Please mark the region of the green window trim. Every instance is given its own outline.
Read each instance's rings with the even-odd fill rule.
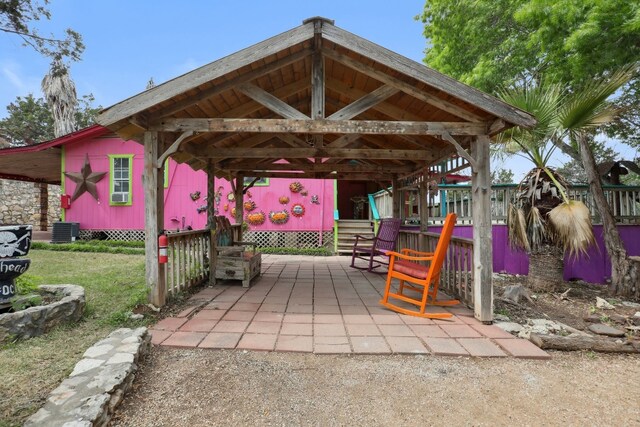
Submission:
[[[164,173],[163,171],[164,179],[164,187],[165,189],[169,187],[169,159],[167,159],[164,164]]]
[[[269,186],[269,178],[261,178],[253,185],[256,186]],[[256,178],[252,177],[244,177],[244,185],[248,185]]]
[[[132,206],[132,183],[133,185],[132,176],[133,160],[134,154],[126,155],[117,154],[119,155],[108,155],[109,161],[109,206]],[[116,193],[114,191],[115,179],[114,181],[115,172],[114,168],[116,159],[128,159],[128,192]],[[127,194],[126,201],[113,201],[113,194]]]

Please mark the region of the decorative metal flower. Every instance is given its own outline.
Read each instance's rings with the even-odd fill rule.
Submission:
[[[297,203],[293,205],[291,209],[292,213],[292,215],[298,218],[302,217],[304,215],[305,211],[305,209],[303,205],[299,203]]]
[[[246,222],[252,225],[261,225],[265,222],[266,218],[266,216],[264,212],[260,211],[261,212],[250,213],[246,216]]]
[[[243,204],[244,209],[247,211],[253,211],[257,207],[255,202],[251,200],[247,201],[246,200]]]
[[[319,196],[317,195],[312,195],[311,198],[311,203],[320,205],[319,199]]]
[[[289,185],[290,191],[294,193],[298,193],[302,191],[304,187],[303,186],[300,182],[296,181],[294,182],[293,182]]]
[[[279,199],[279,203],[285,205],[289,203],[290,199],[288,196],[280,196]]]
[[[287,210],[283,210],[281,211],[271,211],[269,214],[269,219],[272,223],[277,224],[284,224],[288,221],[290,217],[288,212]]]

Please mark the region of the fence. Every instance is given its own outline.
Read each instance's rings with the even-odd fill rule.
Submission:
[[[473,270],[472,266],[473,258],[473,242],[471,239],[456,237],[452,237],[447,252],[442,268],[440,276],[440,289],[448,294],[457,298],[469,307],[473,307]],[[398,247],[403,248],[407,248],[420,251],[433,252],[435,249],[440,235],[436,233],[401,230],[399,236]]]
[[[459,224],[470,224],[472,219],[472,194],[470,185],[438,185],[438,191],[429,195],[429,209],[428,216],[431,224],[442,224],[447,213],[453,212],[457,214]],[[640,187],[622,186],[604,186],[605,197],[618,224],[640,224]],[[509,202],[513,199],[517,184],[500,184],[492,186],[491,203],[491,215],[493,223],[506,223]],[[602,223],[588,185],[572,186],[568,193],[570,199],[582,201],[590,209],[593,224]],[[372,195],[381,218],[392,217],[392,198],[386,191],[381,191]],[[417,190],[404,199],[406,204],[411,205],[411,197],[417,197]]]
[[[168,262],[166,265],[166,276],[167,296],[170,297],[192,286],[195,286],[203,282],[209,276],[209,260],[210,232],[207,230],[190,231],[173,233],[167,234],[168,246]]]

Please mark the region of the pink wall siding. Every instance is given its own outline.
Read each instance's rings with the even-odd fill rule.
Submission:
[[[69,172],[79,172],[88,153],[93,172],[109,172],[109,154],[134,154],[132,174],[132,206],[109,206],[109,177],[108,173],[97,185],[100,199],[97,203],[90,194],[86,193],[75,200],[66,212],[65,221],[79,222],[81,229],[89,230],[128,229],[144,229],[144,194],[142,184],[143,160],[143,145],[130,141],[125,142],[117,138],[98,138],[65,146],[65,169]],[[305,209],[305,215],[299,219],[292,215],[286,224],[273,224],[267,219],[263,225],[249,227],[253,230],[268,231],[274,230],[285,231],[309,231],[330,230],[333,226],[333,201],[334,181],[298,179],[308,192],[307,196],[290,192],[289,185],[294,179],[270,179],[269,186],[256,186],[251,189],[251,199],[245,196],[245,200],[253,200],[258,207],[253,212],[264,211],[268,217],[269,211],[287,209],[291,214],[291,206],[295,203],[301,203]],[[190,226],[195,229],[203,228],[206,223],[206,212],[198,213],[197,208],[206,204],[206,174],[200,171],[195,173],[190,167],[169,161],[169,188],[165,189],[165,228],[174,229]],[[236,204],[227,200],[227,195],[231,190],[230,184],[225,180],[216,180],[216,188],[221,190],[222,196],[217,208],[220,214],[228,216],[233,224],[231,209]],[[65,177],[65,193],[71,195],[75,189],[76,184]],[[278,200],[281,195],[290,197],[290,202],[286,205],[281,205]],[[200,191],[200,198],[194,201],[189,194]],[[312,204],[310,198],[316,194],[321,204]],[[223,209],[228,204],[228,211]]]

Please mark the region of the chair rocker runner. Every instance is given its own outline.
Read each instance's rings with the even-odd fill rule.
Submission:
[[[444,319],[452,317],[452,313],[435,313],[426,311],[428,305],[441,306],[452,306],[460,303],[456,300],[436,301],[441,270],[456,220],[456,214],[450,213],[446,218],[435,252],[420,252],[409,249],[403,249],[401,253],[393,252],[388,252],[390,258],[385,290],[383,297],[379,304],[397,312],[418,317]],[[414,310],[396,305],[389,301],[390,298],[399,300],[418,307]],[[400,280],[397,293],[391,292],[391,283],[394,278]],[[416,261],[430,261],[428,266],[420,264]],[[419,294],[410,296],[406,294],[407,290]]]
[[[352,254],[351,267],[364,270],[371,272],[382,265],[389,265],[386,260],[380,258],[387,257],[388,252],[395,250],[401,223],[401,219],[391,218],[380,220],[377,234],[373,237],[368,237],[360,235],[355,235],[356,239]],[[367,267],[360,267],[355,265],[356,258],[367,262]],[[385,273],[382,270],[380,274]]]

